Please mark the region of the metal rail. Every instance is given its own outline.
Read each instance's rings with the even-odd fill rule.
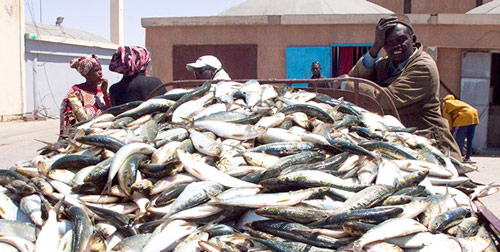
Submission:
[[[491,237],[495,242],[496,247],[500,249],[500,219],[493,213],[488,209],[486,207],[480,200],[474,200],[473,202],[476,206],[478,210],[479,214],[479,218],[480,222],[485,222],[489,224],[490,225],[486,225],[486,229],[488,230]]]
[[[382,88],[376,84],[368,80],[359,78],[349,77],[345,78],[307,79],[254,79],[263,84],[284,85],[290,85],[296,83],[308,83],[310,87],[304,88],[296,88],[329,95],[335,98],[344,97],[345,100],[353,103],[358,106],[373,112],[384,114],[384,110],[383,109],[378,101],[366,95],[360,94],[360,84],[370,86],[379,91],[386,100],[390,106],[391,114],[400,120],[400,117],[396,107],[393,101],[387,92]],[[153,90],[148,97],[149,99],[155,96],[157,92],[163,88],[167,88],[167,90],[174,88],[194,88],[207,81],[205,80],[179,80],[165,83]],[[319,87],[317,84],[322,83],[341,83],[343,82],[349,82],[353,83],[353,91]],[[251,79],[235,79],[234,81],[243,83]],[[221,80],[212,80],[211,83],[216,83]]]

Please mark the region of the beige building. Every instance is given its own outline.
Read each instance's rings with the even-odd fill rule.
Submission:
[[[166,18],[142,18],[142,24],[146,29],[146,45],[152,53],[153,65],[152,73],[165,81],[191,79],[193,75],[185,69],[185,64],[194,61],[200,55],[213,54],[220,58],[225,69],[232,78],[310,78],[310,63],[318,58],[329,77],[345,73],[373,42],[375,25],[381,17],[394,13],[406,13],[412,21],[417,38],[438,63],[442,83],[441,94],[451,93],[475,106],[481,115],[481,123],[476,130],[475,147],[481,149],[500,146],[499,134],[488,134],[488,125],[498,125],[495,105],[500,103],[499,62],[500,42],[500,14],[465,14],[479,4],[500,5],[499,1],[453,0],[423,0],[413,1],[388,0],[358,1],[323,0],[321,5],[303,7],[305,0],[288,0],[285,5],[275,5],[263,0],[250,0],[212,17]],[[351,3],[335,10],[336,3]]]
[[[2,78],[1,84],[2,90],[0,94],[0,121],[22,115],[25,110],[26,104],[24,101],[24,96],[26,87],[24,63],[24,37],[20,35],[24,33],[24,14],[23,1],[19,0],[0,0],[0,25],[3,37],[0,41],[0,53],[3,59],[0,64],[0,74]]]

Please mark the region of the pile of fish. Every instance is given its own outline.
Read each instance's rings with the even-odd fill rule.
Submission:
[[[18,162],[12,169],[0,170],[0,251],[259,251],[497,251],[485,224],[479,222],[476,208],[471,200],[499,191],[497,187],[475,183],[463,174],[476,168],[456,160],[438,150],[432,140],[421,136],[426,132],[406,127],[394,117],[374,114],[346,101],[321,94],[249,81],[245,83],[223,81],[216,84],[208,82],[194,89],[175,89],[143,102],[132,102],[109,109],[96,118],[78,123],[59,141],[46,147],[34,160]]]

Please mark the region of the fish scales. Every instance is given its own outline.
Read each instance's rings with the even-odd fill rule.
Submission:
[[[2,240],[43,250],[49,240],[36,236],[35,227],[54,222],[53,211],[49,222],[42,218],[39,199],[46,197],[51,204],[63,199],[69,214],[58,215],[60,230],[56,238],[61,241],[57,246],[61,251],[82,251],[88,243],[86,250],[143,251],[330,251],[338,250],[395,251],[418,249],[429,251],[441,246],[479,252],[494,243],[478,222],[471,199],[495,193],[499,189],[494,185],[481,185],[460,174],[478,169],[442,154],[432,140],[415,134],[415,128],[407,128],[393,117],[377,115],[346,101],[321,94],[265,84],[253,80],[246,83],[231,82],[205,83],[194,89],[177,88],[147,101],[139,101],[111,108],[103,115],[79,123],[59,142],[49,143],[35,159],[18,163],[9,170],[0,170],[1,214],[12,221],[0,220],[0,233]],[[208,183],[215,186],[194,190],[194,185]],[[99,196],[105,186],[109,194]],[[107,248],[100,233],[105,232]],[[416,237],[410,242],[404,238],[412,235]],[[399,248],[386,242],[397,241]],[[84,157],[94,161],[85,163]]]

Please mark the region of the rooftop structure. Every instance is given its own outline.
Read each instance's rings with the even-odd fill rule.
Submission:
[[[267,0],[249,0],[249,1],[239,4],[220,13],[219,16],[245,16],[268,15],[292,15],[296,14],[300,15],[307,14],[382,14],[380,13],[389,14],[393,13],[393,12],[376,4],[363,0],[351,0],[347,1],[343,0],[275,0],[271,1]]]

